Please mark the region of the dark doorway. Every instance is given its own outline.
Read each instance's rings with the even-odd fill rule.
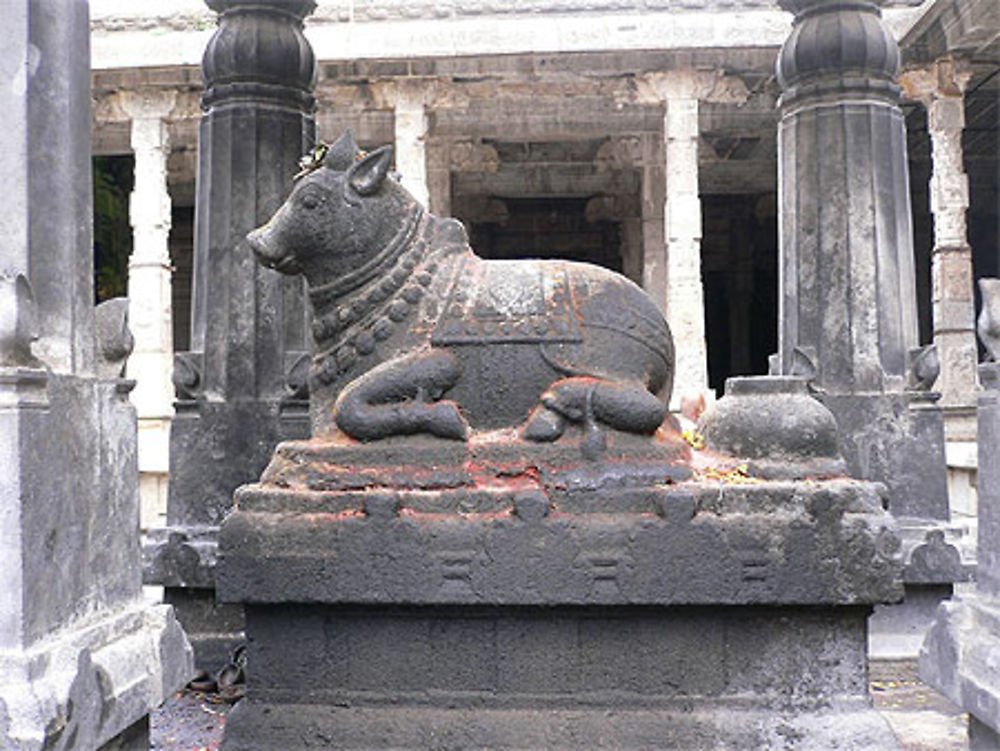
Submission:
[[[128,263],[132,248],[133,239],[129,216],[129,200],[134,182],[134,159],[131,155],[93,156],[92,163],[94,214],[93,219],[94,285],[95,304],[114,297],[127,296]]]
[[[194,219],[194,206],[174,206],[171,215],[171,228],[169,238],[169,250],[173,271],[171,285],[173,328],[173,343],[174,351],[188,351],[190,347],[191,298],[192,286]]]
[[[547,197],[491,199],[501,201],[506,208],[505,217],[499,222],[467,222],[472,246],[481,257],[493,259],[540,258],[561,258],[592,263],[620,272],[622,267],[620,227],[618,222],[602,220],[589,223],[586,218],[586,207],[589,199],[585,197]]]
[[[756,195],[702,195],[703,217],[702,266],[705,300],[705,311],[709,382],[719,395],[723,393],[725,381],[729,376],[767,374],[768,357],[777,350],[778,279],[777,272],[777,207],[775,194]]]

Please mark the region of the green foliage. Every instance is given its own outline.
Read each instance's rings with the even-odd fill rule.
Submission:
[[[95,302],[127,294],[128,260],[132,250],[132,232],[128,216],[129,197],[133,184],[134,159],[130,156],[114,156],[110,157],[94,157],[93,162],[94,246]]]

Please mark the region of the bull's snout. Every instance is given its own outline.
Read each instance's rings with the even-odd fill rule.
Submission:
[[[286,274],[296,274],[300,271],[293,255],[276,242],[269,225],[265,225],[250,232],[246,238],[247,242],[258,262],[265,266]]]

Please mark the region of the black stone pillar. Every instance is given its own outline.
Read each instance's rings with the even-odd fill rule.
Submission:
[[[240,631],[240,613],[219,611],[214,604],[215,530],[230,508],[235,488],[258,478],[278,441],[309,434],[305,379],[297,374],[308,363],[304,296],[300,280],[287,278],[256,263],[245,243],[245,234],[271,217],[289,191],[299,160],[314,142],[314,55],[302,31],[304,17],[316,6],[312,0],[206,0],[219,14],[219,28],[206,47],[202,67],[206,87],[200,131],[195,234],[191,351],[176,354],[174,378],[178,400],[171,430],[168,529],[151,533],[146,580],[168,586],[167,599],[177,606],[201,662],[207,666],[220,661],[227,634]]]
[[[906,373],[908,352],[919,344],[904,124],[894,77],[899,65],[899,51],[874,2],[833,3],[826,0],[782,0],[781,6],[796,13],[793,29],[780,54],[777,69],[783,92],[780,105],[781,281],[780,356],[783,373],[791,373],[798,361],[811,360],[816,370],[815,384],[830,393],[847,394],[899,390]]]
[[[919,348],[909,183],[903,115],[899,107],[900,89],[895,81],[900,59],[897,44],[881,17],[882,0],[781,0],[782,7],[795,13],[793,29],[780,54],[776,69],[782,89],[779,135],[780,257],[779,373],[804,376],[837,418],[841,447],[850,472],[859,478],[884,482],[890,489],[890,509],[903,525],[908,582],[944,586],[964,576],[956,549],[939,538],[940,527],[949,521],[942,413],[931,390],[939,369],[934,348]]]

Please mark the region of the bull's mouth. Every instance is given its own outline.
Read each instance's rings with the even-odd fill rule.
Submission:
[[[301,269],[294,257],[290,255],[286,255],[281,258],[266,264],[271,268],[281,273],[289,275],[296,275],[301,273]]]
[[[302,272],[293,254],[286,253],[278,257],[273,256],[267,252],[266,245],[255,230],[247,236],[247,242],[258,262],[264,266],[288,275],[295,275]]]

